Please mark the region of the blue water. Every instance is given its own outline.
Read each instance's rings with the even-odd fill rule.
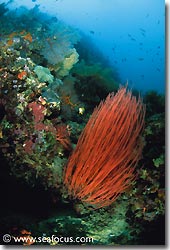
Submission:
[[[163,94],[165,90],[165,2],[162,0],[82,0],[50,0],[46,1],[42,0],[15,0],[13,1],[5,1],[10,3],[8,7],[14,9],[22,5],[31,8],[38,4],[41,11],[54,15],[68,24],[80,30],[91,39],[109,61],[111,65],[117,69],[122,84],[128,81],[130,87],[136,88],[142,92],[151,90],[155,90]]]

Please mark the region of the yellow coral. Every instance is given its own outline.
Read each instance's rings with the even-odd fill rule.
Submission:
[[[59,72],[58,73],[59,75],[63,77],[69,74],[69,72],[73,66],[73,65],[77,63],[79,59],[77,58],[79,58],[79,54],[77,52],[75,48],[73,48],[71,53],[70,56],[65,58],[63,62],[62,66]]]

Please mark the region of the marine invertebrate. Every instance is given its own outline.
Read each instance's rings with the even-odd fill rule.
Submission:
[[[60,98],[58,94],[58,90],[59,86],[63,84],[61,80],[56,78],[54,82],[53,83],[49,83],[47,87],[43,88],[42,97],[45,98],[46,101],[51,104],[51,106],[55,107],[56,109],[60,110]]]
[[[42,82],[44,81],[49,83],[53,83],[54,77],[50,72],[51,71],[47,68],[42,66],[37,65],[34,70],[34,71],[38,77],[39,81],[43,81]]]
[[[62,97],[62,101],[65,103],[63,104],[70,105],[71,109],[74,109],[77,105],[78,104],[74,104],[71,100],[71,97],[68,95],[63,95]]]
[[[28,33],[22,37],[24,38],[24,39],[30,42],[32,42],[32,35],[29,33]]]
[[[65,59],[68,58],[66,61],[66,64],[72,66],[77,59],[78,55],[74,47],[75,44],[80,40],[80,36],[78,32],[70,27],[65,25],[64,23],[57,20],[57,22],[52,22],[54,23],[50,24],[49,31],[47,34],[46,38],[43,43],[43,47],[40,52],[47,60],[49,64],[53,65],[62,64]]]
[[[70,70],[71,70],[74,65],[75,64],[77,63],[79,59],[79,55],[75,49],[76,48],[73,48],[70,55],[65,58],[62,64],[62,66],[58,73],[59,75],[59,76],[63,77],[68,75]]]
[[[40,104],[39,104],[36,102],[32,102],[28,104],[28,108],[32,110],[34,118],[34,122],[36,123],[41,122],[44,118],[44,117],[46,111],[45,107]]]
[[[71,144],[69,136],[69,131],[67,130],[67,126],[64,124],[60,124],[56,126],[56,140],[60,142],[63,146],[65,149],[70,150],[71,150]]]
[[[122,87],[115,96],[113,93],[108,95],[105,101],[100,103],[100,104],[94,111],[79,139],[76,147],[69,160],[65,171],[64,182],[70,194],[75,198],[77,198],[84,202],[95,206],[96,207],[103,207],[109,205],[124,191],[130,186],[135,178],[134,170],[141,156],[143,145],[140,135],[144,124],[145,108],[140,97],[136,101],[136,97],[132,96],[131,92]]]
[[[27,72],[25,71],[23,71],[19,73],[17,77],[19,77],[17,78],[21,80],[27,76]]]
[[[28,139],[30,140],[26,140],[23,145],[24,149],[26,153],[31,154],[33,151],[33,147],[34,143],[33,143],[32,139]]]

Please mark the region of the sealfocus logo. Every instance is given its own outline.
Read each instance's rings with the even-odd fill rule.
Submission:
[[[4,236],[3,234],[3,241],[6,243],[10,243],[12,238],[11,237],[9,234],[5,234]]]

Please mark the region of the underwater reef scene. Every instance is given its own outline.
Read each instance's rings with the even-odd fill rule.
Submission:
[[[118,71],[111,66],[104,56],[86,36],[55,17],[40,11],[38,5],[31,9],[21,7],[11,11],[5,3],[0,3],[0,142],[1,168],[0,172],[1,198],[0,229],[2,245],[95,245],[121,246],[130,245],[165,245],[165,96],[154,90],[141,95],[136,88],[130,89],[127,84],[121,84]]]

